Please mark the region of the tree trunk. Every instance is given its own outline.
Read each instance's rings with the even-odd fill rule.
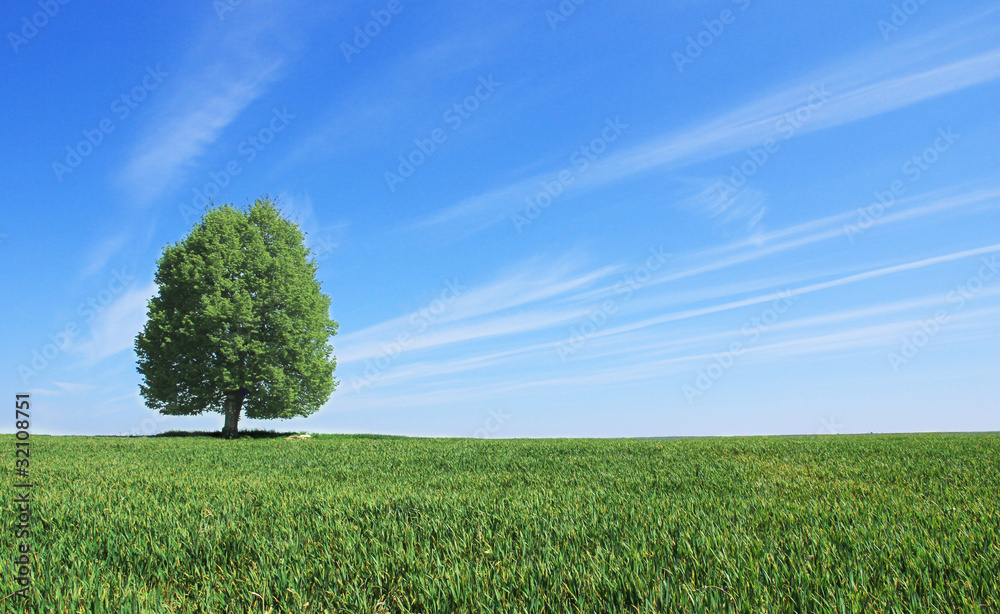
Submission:
[[[224,408],[225,414],[225,424],[222,431],[223,437],[229,439],[235,438],[238,433],[238,422],[241,411],[243,401],[246,395],[244,391],[227,391]]]

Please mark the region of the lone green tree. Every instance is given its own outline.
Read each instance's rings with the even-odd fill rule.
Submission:
[[[285,219],[270,198],[264,197],[243,211],[227,205],[208,210],[186,238],[165,248],[154,277],[160,291],[148,302],[148,320],[135,342],[139,372],[145,381],[139,387],[147,405],[166,415],[197,415],[211,410],[225,415],[223,437],[236,437],[241,410],[254,419],[290,418],[312,414],[328,400],[337,383],[333,376],[336,364],[329,338],[336,334],[338,324],[329,317],[330,300],[315,277],[316,267],[297,225]]]

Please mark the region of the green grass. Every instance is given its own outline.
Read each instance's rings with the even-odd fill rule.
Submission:
[[[463,440],[325,436],[299,441],[263,437],[228,441],[207,437],[106,438],[32,437],[36,570],[31,601],[2,600],[0,612],[704,612],[1000,612],[1000,435],[973,434],[641,440]],[[13,505],[4,496],[0,591],[12,593]],[[14,437],[0,435],[0,451],[13,458]],[[0,482],[8,494],[12,482],[9,459]]]

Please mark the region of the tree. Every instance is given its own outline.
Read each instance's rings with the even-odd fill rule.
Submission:
[[[244,211],[227,205],[210,209],[182,241],[165,247],[155,277],[160,292],[148,302],[148,320],[135,342],[139,373],[145,378],[140,390],[148,406],[166,415],[197,415],[212,410],[225,415],[224,437],[236,437],[241,410],[245,408],[247,417],[269,419],[310,415],[329,399],[338,382],[332,377],[337,363],[328,339],[336,333],[338,324],[329,317],[330,299],[315,278],[316,267],[297,225],[285,219],[270,198],[264,197]]]

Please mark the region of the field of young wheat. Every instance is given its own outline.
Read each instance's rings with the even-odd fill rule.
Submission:
[[[0,600],[0,612],[441,612],[944,612],[1000,612],[1000,436],[993,434],[634,440],[488,440],[323,436],[302,440],[267,438],[230,441],[207,437],[104,438],[32,436],[34,577],[28,602],[14,596]],[[2,597],[13,593],[14,505],[4,497],[0,564]],[[0,449],[14,450],[14,437],[0,435]],[[14,483],[9,465],[2,482],[8,494]]]

